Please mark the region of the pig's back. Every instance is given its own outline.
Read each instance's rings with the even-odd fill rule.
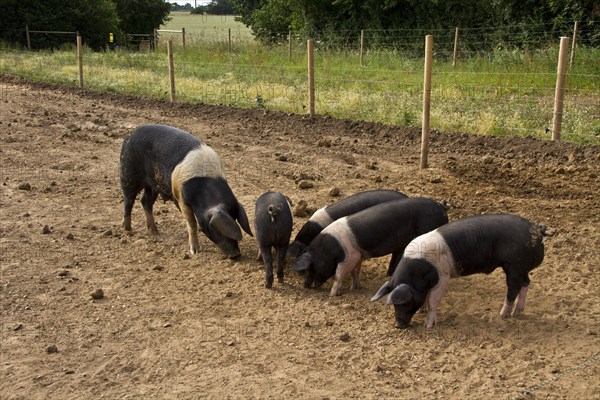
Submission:
[[[507,265],[518,265],[532,269],[542,262],[544,254],[544,247],[542,241],[542,235],[537,226],[519,216],[508,214],[492,214],[466,217],[452,222],[437,229],[443,237],[451,251],[461,275],[467,275],[478,272],[490,273],[497,267]]]

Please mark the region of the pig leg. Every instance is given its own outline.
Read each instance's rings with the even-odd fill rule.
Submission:
[[[402,252],[393,252],[390,261],[386,275],[388,276],[392,276],[397,266],[397,265],[400,260],[402,256]]]
[[[504,266],[503,268],[506,274],[507,291],[507,295],[500,313],[501,317],[508,317],[512,313],[515,300],[521,289],[528,282],[528,278],[523,279],[512,271],[520,268],[517,266]]]
[[[361,286],[359,278],[360,270],[362,265],[360,259],[355,267],[351,272],[352,282],[352,289],[361,289]]]
[[[450,278],[449,275],[443,274],[440,277],[440,281],[437,286],[429,291],[426,299],[428,306],[427,314],[425,324],[427,328],[432,328],[437,321],[437,307],[439,304],[448,287]]]
[[[517,302],[515,306],[515,308],[513,312],[513,317],[518,317],[521,313],[523,310],[525,306],[525,301],[528,289],[528,286],[523,286],[525,287],[522,287],[517,297]]]
[[[429,291],[426,297],[426,299],[424,303],[421,307],[419,311],[423,313],[428,311],[429,305],[429,297],[430,291]]]
[[[265,286],[267,288],[271,288],[274,280],[273,273],[273,258],[271,248],[271,246],[266,246],[260,245],[260,251],[262,255],[263,260],[266,273]]]
[[[283,246],[279,246],[276,248],[277,264],[277,278],[279,283],[282,284],[284,281],[284,267],[288,244],[287,243]]]
[[[256,257],[256,261],[263,261],[261,250],[259,249]]]
[[[182,205],[181,209],[184,216],[186,220],[189,241],[190,251],[191,254],[195,254],[199,253],[200,248],[198,239],[197,230],[197,222],[193,210],[189,207],[185,205]]]
[[[158,230],[154,219],[153,212],[153,205],[156,200],[158,196],[158,193],[155,193],[148,187],[144,189],[144,193],[142,196],[141,201],[145,212],[147,225],[147,229],[153,234],[158,234]]]
[[[132,210],[135,200],[136,195],[135,194],[133,195],[124,195],[124,215],[122,225],[124,230],[126,231],[130,231],[132,230],[131,223],[131,214]]]
[[[517,301],[513,313],[513,317],[518,317],[522,312],[524,310],[527,293],[530,282],[528,275],[526,278],[526,284],[522,286],[517,297]]]
[[[334,278],[335,280],[330,293],[330,296],[337,296],[341,294],[341,288],[343,283],[343,279],[352,271],[356,268],[356,267],[361,261],[361,257],[360,252],[354,249],[350,249],[346,258],[343,262],[337,264],[335,276]]]

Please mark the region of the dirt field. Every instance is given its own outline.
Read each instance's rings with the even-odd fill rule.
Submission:
[[[0,298],[1,302],[0,399],[105,399],[286,398],[335,399],[357,398],[582,399],[600,398],[600,184],[600,147],[511,138],[497,138],[433,132],[429,170],[418,170],[419,130],[365,123],[214,106],[182,106],[113,95],[88,94],[47,86],[33,85],[6,78],[0,79],[0,246]],[[302,199],[317,208],[337,200],[328,194],[333,186],[341,189],[341,197],[370,188],[394,188],[412,196],[426,196],[451,202],[450,219],[481,213],[509,212],[549,225],[545,261],[531,274],[532,284],[523,316],[504,320],[498,316],[506,290],[503,271],[453,280],[438,312],[438,325],[429,331],[423,327],[424,315],[417,313],[409,330],[395,330],[392,307],[368,301],[385,280],[388,257],[365,262],[361,274],[363,289],[351,291],[346,281],[342,297],[329,298],[330,281],[318,290],[303,289],[301,276],[286,270],[286,283],[265,290],[263,266],[255,260],[257,243],[246,235],[240,245],[243,257],[235,262],[223,257],[217,247],[201,235],[202,253],[188,257],[185,222],[172,203],[156,203],[159,237],[148,235],[139,201],[133,211],[133,236],[121,230],[122,204],[118,178],[118,161],[121,142],[138,124],[164,123],[191,131],[212,146],[224,161],[230,185],[252,220],[257,196],[275,188],[297,202]],[[313,188],[299,190],[298,180],[313,181]],[[90,295],[101,287],[105,297],[96,301]],[[307,218],[295,218],[295,233]]]

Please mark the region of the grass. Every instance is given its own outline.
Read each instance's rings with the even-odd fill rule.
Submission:
[[[186,12],[173,12],[170,14],[171,20],[161,27],[161,29],[174,30],[180,30],[185,27],[186,35],[186,40],[191,43],[211,41],[210,42],[229,40],[228,39],[230,29],[232,37],[237,41],[241,40],[252,41],[253,37],[250,30],[246,26],[239,22],[235,21],[235,17],[230,15],[225,16],[207,15],[193,14]],[[161,36],[180,40],[180,35],[164,33]]]
[[[443,131],[455,131],[495,135],[528,136],[549,140],[547,131],[552,125],[557,48],[550,47],[536,52],[501,51],[461,60],[455,68],[448,56],[439,54],[434,58],[431,112],[431,128]],[[189,44],[185,52],[177,46],[174,57],[177,101],[195,103],[217,103],[243,107],[255,107],[306,114],[307,108],[307,70],[304,43],[294,43],[290,59],[287,45],[268,47],[252,41],[234,42],[230,52],[226,41],[212,40]],[[365,54],[364,65],[360,67],[358,52],[325,50],[317,45],[315,55],[316,109],[319,114],[393,124],[419,126],[422,107],[423,60],[406,57],[397,51],[370,51]],[[120,92],[168,100],[169,85],[167,59],[163,41],[157,52],[84,52],[85,87],[90,90]],[[567,78],[562,135],[563,140],[581,143],[600,143],[600,63],[600,48],[578,48],[576,62]],[[77,63],[74,48],[55,51],[28,52],[12,48],[0,48],[0,74],[18,75],[32,80],[77,85]]]

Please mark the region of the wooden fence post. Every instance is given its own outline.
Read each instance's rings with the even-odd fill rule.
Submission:
[[[30,34],[28,25],[26,25],[26,38],[28,50],[31,50],[31,45]]]
[[[80,89],[83,89],[84,85],[83,76],[83,54],[82,41],[82,37],[79,35],[77,35],[77,56],[78,60],[79,80],[79,85]]]
[[[560,42],[560,46],[557,70],[557,76],[555,93],[553,121],[552,140],[560,141],[563,112],[563,109],[565,90],[564,86],[567,66],[567,58],[569,42],[569,37],[561,37]]]
[[[360,65],[362,68],[363,64],[364,44],[364,30],[361,30],[360,35]]]
[[[158,48],[158,29],[154,29],[154,50],[156,51]]]
[[[288,57],[290,61],[292,57],[292,31],[290,30],[288,34]]]
[[[173,44],[172,40],[169,40],[167,44],[168,52],[169,73],[170,81],[170,100],[172,103],[175,102],[175,82],[174,73],[173,50]]]
[[[432,61],[432,57],[433,35],[426,35],[425,52],[424,77],[423,100],[422,129],[421,157],[420,162],[420,168],[423,169],[427,168],[428,164],[428,154],[430,130],[430,109],[431,87]]]
[[[571,52],[569,65],[569,69],[572,69],[575,56],[576,45],[577,35],[579,28],[579,21],[575,21],[574,27],[573,36],[571,47]]]
[[[455,30],[454,46],[453,55],[453,61],[452,66],[455,67],[458,53],[458,47],[459,31],[459,27],[456,27]]]
[[[315,112],[315,99],[314,76],[314,43],[312,38],[307,41],[307,47],[308,69],[308,79],[309,101],[309,112],[310,116],[314,116]]]
[[[186,40],[185,29],[183,26],[181,30],[182,34],[182,43],[183,51],[185,51],[186,45]]]
[[[228,28],[228,50],[230,53],[232,49],[231,32],[231,28]]]

